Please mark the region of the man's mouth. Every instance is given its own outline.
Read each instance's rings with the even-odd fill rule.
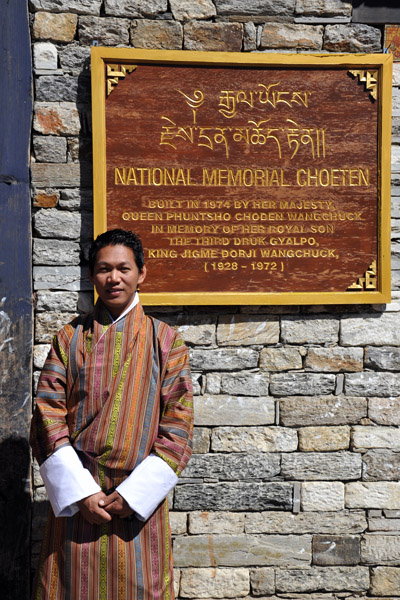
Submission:
[[[108,295],[112,296],[113,298],[114,296],[117,297],[121,293],[124,291],[120,288],[112,288],[107,290]]]

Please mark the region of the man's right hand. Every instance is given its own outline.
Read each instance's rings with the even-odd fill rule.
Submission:
[[[94,524],[103,524],[111,521],[112,517],[102,506],[105,502],[107,498],[106,494],[101,491],[77,502],[79,509],[83,516],[89,523]]]

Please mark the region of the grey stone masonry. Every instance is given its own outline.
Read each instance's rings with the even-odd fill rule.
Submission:
[[[232,566],[236,567],[245,566],[288,566],[295,567],[308,566],[311,561],[311,536],[294,536],[289,537],[277,535],[221,535],[215,534],[213,538],[212,554],[210,553],[209,536],[199,535],[193,539],[182,537],[175,540],[174,547],[174,554],[175,564],[183,567]]]
[[[224,395],[212,396],[206,395],[195,397],[195,425],[256,425],[273,424],[275,421],[275,403],[273,398],[259,396],[261,397],[226,396]]]
[[[279,454],[270,453],[259,453],[257,454],[229,454],[197,455],[193,456],[189,464],[182,475],[183,478],[214,478],[223,481],[232,481],[254,479],[268,480],[280,475],[280,458]]]
[[[361,455],[350,452],[337,452],[321,453],[315,452],[303,453],[301,452],[282,455],[281,474],[285,479],[313,480],[346,480],[359,479],[361,475]]]
[[[216,484],[182,484],[175,489],[174,510],[238,510],[256,511],[270,509],[290,510],[292,506],[293,485],[285,482],[267,483],[261,482],[243,483],[234,482],[232,483],[225,482]]]
[[[35,11],[44,11],[65,13],[67,11],[73,13],[99,15],[102,1],[100,0],[68,0],[68,3],[64,0],[30,0],[30,4]]]
[[[194,395],[193,456],[169,497],[174,559],[175,595],[178,600],[367,600],[400,599],[400,170],[400,63],[393,63],[391,278],[392,302],[283,306],[277,298],[275,305],[183,306],[146,306],[144,311],[176,328],[189,349]],[[50,0],[29,0],[32,47],[34,104],[31,141],[32,227],[32,268],[35,310],[33,392],[55,333],[73,318],[92,309],[94,298],[87,271],[88,251],[93,235],[93,201],[91,87],[91,45],[164,51],[203,51],[204,63],[216,51],[218,60],[240,51],[253,60],[262,53],[283,63],[281,56],[383,53],[384,26],[355,22],[351,0]],[[33,464],[32,571],[37,568],[48,503],[38,466]],[[308,108],[293,108],[293,118],[301,127],[316,127],[313,94]],[[242,188],[245,197],[294,196],[293,188],[278,189]],[[264,116],[248,106],[248,119],[272,119],[270,127],[279,126],[280,112],[267,103]],[[239,93],[241,82],[234,67],[227,85]],[[251,153],[241,156],[242,166],[254,167]],[[322,199],[330,197],[331,187],[318,188]],[[190,93],[202,87],[203,80],[194,81]],[[269,77],[269,69],[259,72],[262,81]],[[351,199],[358,189],[349,187],[346,192]],[[327,153],[323,166],[332,167]],[[240,125],[233,118],[226,126]],[[276,70],[272,81],[280,81]],[[354,90],[361,94],[362,82]]]
[[[363,419],[367,417],[368,411],[368,404],[366,398],[342,396],[310,397],[293,397],[281,399],[279,403],[281,424],[287,426],[306,426],[329,425],[358,424]]]

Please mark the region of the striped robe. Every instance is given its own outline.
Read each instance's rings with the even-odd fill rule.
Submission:
[[[110,325],[108,314],[99,300],[93,313],[76,319],[56,335],[40,378],[31,432],[31,442],[34,455],[40,464],[61,446],[72,445],[81,461],[104,491],[119,485],[150,452],[165,460],[179,477],[191,454],[192,417],[192,392],[187,349],[173,328],[144,314],[139,303],[123,319]],[[163,501],[147,521],[143,522],[134,517],[123,519],[115,517],[105,525],[89,524],[79,512],[72,517],[55,517],[51,510],[44,536],[34,598],[56,600],[154,600],[173,599],[172,559],[167,500]]]

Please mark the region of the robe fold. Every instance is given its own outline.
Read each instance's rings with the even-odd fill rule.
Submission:
[[[193,420],[193,400],[187,349],[176,330],[164,323],[145,315],[139,303],[124,317],[112,324],[103,304],[99,300],[93,312],[68,324],[55,336],[39,381],[36,406],[31,429],[31,442],[33,453],[40,465],[61,447],[71,445],[84,466],[105,493],[122,483],[141,462],[152,453],[161,458],[179,476],[190,457]],[[35,600],[173,600],[172,557],[166,498],[145,523],[133,516],[123,519],[114,516],[106,525],[91,525],[77,512],[74,516],[56,518],[51,510],[44,537],[34,596]]]

